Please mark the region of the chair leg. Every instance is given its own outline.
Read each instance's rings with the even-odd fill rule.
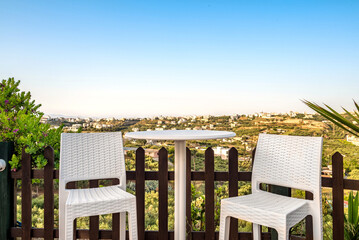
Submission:
[[[129,239],[132,240],[137,240],[138,238],[137,220],[137,218],[136,207],[133,207],[131,212],[130,210],[128,213],[129,233]]]
[[[76,219],[71,216],[66,216],[65,230],[64,233],[65,233],[64,236],[65,236],[64,240],[69,240],[73,239],[74,235],[74,220]]]
[[[59,240],[66,240],[66,222],[65,213],[64,206],[59,213]]]
[[[261,229],[259,224],[257,224],[253,223],[253,240],[260,240],[261,238]]]
[[[221,208],[220,225],[219,236],[219,240],[229,240],[230,222],[230,216],[229,216],[225,214],[225,209]]]
[[[59,240],[66,240],[66,234],[67,222],[66,224],[67,218],[67,214],[66,199],[64,200],[65,197],[63,196],[64,194],[60,192],[61,196],[60,194],[59,205]],[[61,192],[61,187],[60,190]]]
[[[323,238],[323,232],[322,219],[320,215],[318,214],[314,214],[312,215],[313,221],[313,239],[316,240],[322,240]]]
[[[120,240],[125,240],[126,238],[126,212],[121,212],[120,215],[120,227],[119,225],[120,229]]]
[[[286,230],[278,231],[277,229],[278,235],[278,240],[289,240],[289,230],[285,229]]]

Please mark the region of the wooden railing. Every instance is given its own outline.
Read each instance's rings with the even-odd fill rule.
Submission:
[[[22,169],[11,173],[11,180],[22,179],[21,189],[22,201],[21,207],[22,213],[21,226],[11,227],[11,238],[20,237],[25,240],[36,238],[52,239],[58,237],[58,229],[54,229],[54,179],[59,179],[59,171],[54,168],[54,154],[51,147],[47,147],[43,153],[48,162],[44,169],[31,169],[31,156],[23,151],[22,158]],[[187,227],[187,239],[218,239],[218,232],[215,232],[214,212],[215,202],[215,194],[214,187],[215,181],[229,181],[229,197],[238,195],[238,181],[251,181],[251,172],[238,172],[238,152],[234,147],[229,150],[228,172],[214,172],[214,151],[209,147],[205,152],[205,171],[191,172],[191,152],[187,148],[187,193],[186,210],[188,222]],[[159,152],[159,171],[145,171],[145,150],[139,147],[136,151],[136,171],[127,171],[127,180],[134,180],[136,184],[136,192],[139,239],[173,239],[173,232],[168,231],[168,180],[174,180],[174,171],[168,171],[168,151],[163,147]],[[332,156],[333,177],[322,177],[322,187],[333,188],[333,239],[338,240],[344,239],[344,208],[343,203],[344,189],[359,190],[359,181],[343,179],[343,157],[337,153]],[[205,231],[199,233],[191,230],[191,181],[205,181]],[[157,180],[159,184],[159,231],[145,231],[145,184],[146,180]],[[44,179],[44,229],[31,228],[31,210],[32,192],[31,179]],[[91,216],[89,230],[76,230],[74,234],[76,238],[103,239],[118,239],[119,233],[118,227],[112,230],[99,230],[99,216]],[[252,232],[238,232],[238,223],[237,219],[231,219],[230,239],[252,239]],[[311,218],[307,217],[306,230],[307,234],[306,239],[313,239],[312,234]],[[113,226],[119,226],[118,214],[113,214]],[[92,180],[89,187],[98,187],[98,180]],[[16,216],[16,191],[14,191],[14,216]],[[262,233],[262,239],[270,239],[270,233]],[[70,183],[67,188],[76,188],[76,183]],[[118,180],[113,179],[112,184],[118,184]],[[311,194],[307,193],[306,198],[311,199]],[[292,239],[304,239],[293,236]]]

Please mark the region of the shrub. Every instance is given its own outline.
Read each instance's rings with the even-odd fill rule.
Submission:
[[[10,163],[12,169],[15,170],[21,167],[21,156],[22,148],[26,146],[25,151],[31,155],[33,160],[32,165],[36,168],[43,168],[47,162],[43,155],[43,151],[46,146],[51,146],[54,148],[55,156],[55,166],[58,166],[59,159],[60,135],[62,131],[62,127],[55,129],[51,129],[49,124],[45,124],[41,123],[41,118],[44,114],[38,110],[41,105],[32,100],[30,92],[21,92],[19,88],[20,81],[15,81],[13,77],[6,80],[2,80],[0,86],[0,141],[10,141],[14,142],[15,150]]]

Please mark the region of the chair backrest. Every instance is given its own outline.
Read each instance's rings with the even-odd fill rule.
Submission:
[[[60,161],[60,181],[65,184],[68,182],[73,181],[114,178],[120,179],[120,185],[126,186],[126,174],[123,147],[122,136],[121,132],[113,132],[109,133],[62,133],[61,138]]]
[[[265,134],[260,134],[257,145],[254,160],[252,180],[252,188],[257,191],[260,183],[271,184],[298,189],[309,191],[316,195],[321,193],[321,169],[322,147],[322,137],[293,136]]]

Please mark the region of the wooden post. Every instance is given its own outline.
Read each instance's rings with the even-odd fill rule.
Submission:
[[[144,240],[145,238],[145,153],[144,149],[140,147],[136,151],[136,199],[137,207],[138,235],[138,239],[140,240]]]
[[[92,240],[98,240],[99,238],[99,216],[90,216],[89,236],[89,239]],[[95,188],[99,187],[99,184],[98,180],[90,180],[90,188]],[[118,227],[118,226],[119,225],[115,226]]]
[[[234,148],[232,147],[229,151],[229,160],[228,164],[229,168],[229,197],[234,197],[238,196],[238,151]],[[237,240],[238,238],[238,219],[234,218],[231,218],[230,223],[230,239]]]
[[[168,153],[166,149],[162,147],[158,153],[159,157],[159,192],[159,210],[158,208],[159,214],[159,239],[167,240],[168,238]]]
[[[308,215],[310,216],[307,216],[305,221],[306,225],[306,240],[313,240],[313,221],[312,216]],[[306,191],[305,194],[305,199],[312,200],[313,200],[313,194],[310,192]]]
[[[113,213],[112,216],[112,240],[120,240],[120,213]],[[118,185],[120,183],[119,179],[113,179],[112,181],[112,185]]]
[[[13,214],[14,202],[13,195],[14,183],[10,176],[10,171],[11,169],[9,163],[13,154],[14,146],[12,142],[0,142],[0,159],[3,159],[6,163],[6,167],[4,171],[0,172],[0,239],[12,239],[10,236],[10,228],[14,222],[13,218],[14,218]]]
[[[343,158],[340,153],[336,152],[332,157],[332,161],[333,171],[332,173],[333,177],[333,239],[338,240],[344,240],[344,191],[343,168]]]
[[[54,158],[54,151],[52,147],[47,147],[44,151],[44,156],[47,160],[48,162],[47,164],[44,168],[44,240],[50,240],[54,239],[54,186],[53,182]]]
[[[21,200],[22,206],[22,216],[21,220],[22,224],[22,235],[21,239],[24,240],[31,240],[32,220],[32,192],[31,188],[32,184],[31,173],[32,168],[31,164],[32,160],[31,155],[25,152],[25,146],[22,150],[22,170],[21,168],[22,175],[21,192],[22,202]]]
[[[191,210],[191,204],[192,198],[191,193],[192,195],[191,186],[191,152],[189,148],[186,148],[186,220],[187,218],[186,224],[187,240],[191,240],[192,238],[192,229]]]
[[[214,151],[209,147],[205,152],[205,208],[206,212],[205,213],[205,239],[208,240],[213,240],[215,239],[215,235],[214,208],[215,204],[214,203]]]

